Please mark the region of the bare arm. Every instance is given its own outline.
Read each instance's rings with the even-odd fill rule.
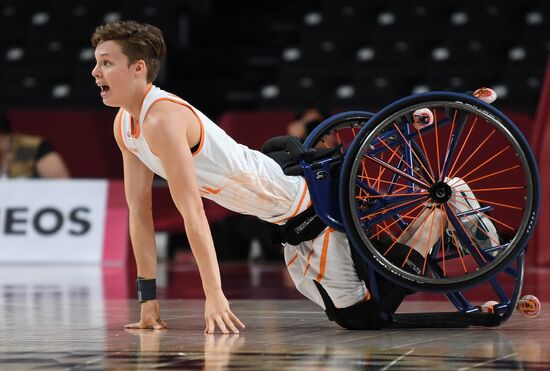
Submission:
[[[70,177],[69,172],[61,156],[56,152],[51,152],[46,155],[39,160],[36,165],[38,175],[42,178],[52,178],[65,179]]]
[[[137,273],[139,277],[148,278],[156,278],[157,258],[152,213],[152,187],[153,173],[147,168],[133,154],[123,151],[124,176],[125,192],[129,210],[130,235],[137,267]]]
[[[157,257],[152,214],[152,182],[154,174],[133,154],[122,144],[118,134],[118,114],[114,127],[114,135],[123,157],[124,177],[125,193],[129,210],[130,237],[136,262],[138,276],[147,279],[156,278],[157,268]],[[157,300],[150,300],[141,304],[141,317],[139,322],[126,325],[125,328],[153,328],[158,329],[167,328],[166,323],[160,319],[160,306]]]
[[[228,326],[233,332],[238,332],[233,323],[242,324],[231,311],[222,290],[219,268],[210,229],[203,207],[198,188],[192,155],[190,149],[190,143],[194,143],[200,134],[199,122],[190,109],[168,102],[159,102],[150,110],[148,122],[144,125],[143,132],[151,149],[161,160],[164,168],[172,197],[184,220],[185,229],[196,261],[199,269],[206,298],[205,316],[207,323],[206,332],[214,332],[215,324],[226,334]]]

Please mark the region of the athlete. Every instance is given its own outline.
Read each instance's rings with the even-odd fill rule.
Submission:
[[[114,135],[123,155],[125,189],[130,215],[130,234],[137,266],[138,278],[136,282],[141,308],[140,321],[125,326],[129,328],[166,328],[166,324],[160,317],[160,306],[156,298],[156,252],[151,205],[151,184],[155,173],[167,180],[174,203],[183,217],[186,233],[198,266],[206,299],[205,304],[206,333],[212,333],[218,328],[224,333],[237,333],[245,326],[231,310],[223,291],[213,242],[201,200],[201,196],[212,200],[233,211],[256,216],[265,221],[284,227],[295,222],[312,210],[308,189],[303,177],[285,175],[282,166],[271,157],[237,143],[200,111],[184,100],[153,85],[166,51],[162,33],[157,27],[132,21],[121,21],[97,27],[91,39],[95,52],[96,64],[92,73],[105,106],[121,107],[114,121]],[[372,299],[364,280],[359,278],[345,234],[317,225],[313,235],[303,240],[303,235],[285,246],[285,257],[290,274],[298,290],[325,310],[330,318],[345,328],[375,328],[380,326],[379,314],[394,312],[408,291],[385,281],[380,290],[384,298],[379,302]],[[414,226],[395,243],[402,248],[393,249],[396,259],[406,260],[406,267],[416,272],[430,248],[440,237],[437,232],[428,235],[426,230]],[[442,223],[439,210],[426,207],[417,222]],[[410,249],[406,246],[411,240],[418,241],[407,260],[405,255]]]

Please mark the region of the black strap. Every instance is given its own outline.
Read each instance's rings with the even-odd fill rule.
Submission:
[[[431,312],[427,313],[407,313],[393,314],[391,328],[466,328],[470,326],[475,326],[492,327],[497,326],[502,322],[502,318],[493,313],[484,313],[476,312],[472,313],[456,312]]]
[[[295,246],[304,241],[308,241],[313,239],[323,232],[326,226],[321,220],[316,213],[312,205],[310,207],[301,213],[287,221],[287,223],[281,226],[273,225],[272,234],[272,243],[288,243]]]
[[[136,280],[136,288],[138,300],[141,304],[142,303],[149,300],[156,300],[156,279],[145,279],[139,276]]]

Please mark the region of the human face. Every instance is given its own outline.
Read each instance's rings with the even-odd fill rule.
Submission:
[[[142,74],[136,74],[136,64],[128,65],[128,58],[122,51],[121,45],[117,41],[110,40],[102,42],[96,47],[95,52],[96,65],[92,71],[92,75],[96,83],[101,89],[100,94],[105,105],[113,107],[120,107],[128,105],[134,95],[135,88],[137,90],[139,80]]]

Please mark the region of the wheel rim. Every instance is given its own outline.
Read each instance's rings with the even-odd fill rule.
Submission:
[[[522,236],[528,227],[533,210],[533,191],[535,182],[523,149],[506,125],[496,116],[475,106],[456,102],[434,100],[420,103],[398,110],[381,121],[363,139],[352,166],[348,192],[349,206],[352,211],[352,220],[362,242],[380,265],[408,281],[434,286],[465,286],[505,264],[521,250]],[[384,256],[406,236],[408,226],[409,232],[421,229],[429,236],[426,245],[435,246],[424,255],[423,275],[413,274],[403,269],[403,265],[391,263]],[[434,114],[433,124],[422,127],[413,124],[412,113],[420,108],[429,108]],[[387,238],[391,244],[387,251],[378,251],[372,241]],[[427,239],[418,232],[417,240],[407,239],[410,246]],[[436,235],[450,235],[446,245],[446,238],[435,240]],[[426,209],[434,217],[426,218]],[[469,191],[464,189],[464,182],[469,186]],[[430,201],[430,209],[426,208],[426,201]],[[424,219],[424,224],[414,223]]]
[[[368,112],[358,112],[356,113],[346,113],[340,117],[331,118],[320,124],[319,128],[313,132],[310,137],[309,136],[303,145],[307,148],[315,148],[320,149],[341,146],[341,152],[345,153],[348,148],[366,122],[374,115]]]

